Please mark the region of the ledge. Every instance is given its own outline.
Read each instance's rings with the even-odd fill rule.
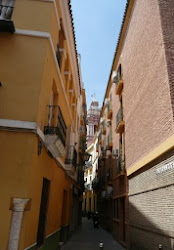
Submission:
[[[127,170],[127,176],[129,176],[143,167],[157,158],[171,149],[174,148],[174,135],[173,135],[167,139],[149,153],[144,157],[136,163],[129,168]]]

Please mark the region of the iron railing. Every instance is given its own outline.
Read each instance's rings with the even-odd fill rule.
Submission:
[[[118,71],[117,74],[114,78],[114,81],[116,85],[116,87],[121,79],[122,81],[122,76]]]
[[[56,56],[59,67],[61,66],[61,54],[59,46],[57,44],[57,47]]]
[[[10,20],[11,19],[14,7],[12,6],[4,5],[0,4],[0,21],[2,19],[6,20]],[[13,3],[14,3],[14,1],[10,1]]]
[[[74,146],[71,146],[67,147],[67,153],[65,161],[65,164],[72,164],[74,153]]]
[[[83,153],[85,151],[87,146],[86,145],[86,137],[82,136],[80,138],[80,143],[79,147],[82,151]]]
[[[118,175],[121,171],[122,170],[121,166],[121,162],[122,160],[120,155],[117,160],[117,173]]]
[[[48,125],[44,127],[44,134],[47,135],[54,135],[54,134],[58,136],[64,146],[65,146],[66,142],[66,132],[67,128],[60,108],[58,105],[48,105],[49,110],[48,115]]]
[[[108,114],[112,109],[112,101],[110,99],[107,104],[107,106]]]
[[[65,160],[65,164],[70,165],[68,164],[72,164],[76,169],[77,165],[77,152],[74,146],[71,146],[67,147],[67,155]]]
[[[123,121],[123,110],[124,109],[120,108],[116,116],[116,128],[117,128],[120,122]]]

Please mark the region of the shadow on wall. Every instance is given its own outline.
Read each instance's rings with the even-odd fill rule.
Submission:
[[[149,218],[153,217],[155,215],[156,211],[155,206],[153,212],[155,214],[150,214],[148,218],[133,205],[131,201],[130,201],[129,205],[130,221],[130,226],[129,230],[130,236],[130,249],[133,250],[158,250],[156,249],[169,250],[174,249],[174,209],[173,212],[173,227],[171,226],[172,233],[168,231],[161,230],[159,226],[152,222]],[[166,210],[164,207],[164,210],[161,210],[161,213],[165,214]],[[172,222],[167,220],[167,216],[166,218],[166,223],[172,224]],[[137,194],[137,197],[134,196],[134,199],[139,199]],[[160,221],[161,217],[159,215],[159,223]],[[159,248],[159,245],[162,245],[162,248]],[[141,205],[142,203],[143,205],[143,199],[142,201]],[[171,211],[172,213],[172,209],[171,207]],[[150,205],[149,203],[148,206]]]

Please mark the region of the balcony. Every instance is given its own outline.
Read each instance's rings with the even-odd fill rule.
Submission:
[[[110,132],[107,138],[107,150],[112,150],[113,145],[112,136],[112,132]]]
[[[80,185],[82,193],[84,190],[84,171],[83,171],[80,169],[78,169],[78,184]]]
[[[104,121],[102,123],[102,134],[105,135],[106,133],[106,125]]]
[[[124,175],[125,173],[125,164],[121,156],[119,156],[117,160],[117,175]]]
[[[106,173],[107,179],[107,183],[111,183],[113,178],[112,168],[110,167],[107,171],[107,175]]]
[[[113,83],[114,81],[115,83],[115,94],[117,95],[121,95],[123,87],[123,82],[122,75],[118,74],[114,77]]]
[[[112,101],[109,101],[107,105],[108,112],[107,113],[107,118],[111,120],[112,118],[113,111],[112,108]]]
[[[67,153],[65,161],[65,164],[70,166],[71,167],[73,166],[75,169],[77,166],[77,152],[74,146],[68,146],[67,149]]]
[[[57,44],[57,47],[56,56],[59,67],[61,66],[61,54],[59,46]]]
[[[82,126],[86,125],[85,124],[84,116],[82,114],[80,117],[80,125]]]
[[[8,5],[6,4],[7,5],[3,4],[0,4],[0,32],[7,32],[14,33],[15,29],[13,21],[11,19],[14,7],[14,0],[10,0],[8,1]]]
[[[122,108],[120,108],[117,114],[116,119],[116,133],[123,133],[124,132],[124,128],[125,124],[123,120],[123,112]]]
[[[49,109],[48,116],[48,125],[44,127],[45,141],[46,144],[48,149],[56,159],[56,157],[61,157],[65,156],[66,152],[65,148],[66,138],[66,129],[67,131],[66,125],[63,118],[60,107],[56,105],[48,105]]]
[[[85,152],[86,148],[86,137],[82,136],[80,138],[79,153],[83,153],[82,154]]]

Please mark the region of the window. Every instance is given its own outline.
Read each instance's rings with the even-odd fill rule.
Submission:
[[[117,72],[118,78],[119,80],[122,79],[122,70],[121,63],[120,65]]]
[[[1,0],[0,3],[0,19],[5,19],[10,20],[11,18],[14,6],[15,0]]]
[[[66,137],[66,129],[67,129],[62,113],[60,107],[58,107],[58,125],[57,125],[59,132],[60,132],[59,137],[65,147]]]
[[[58,44],[57,45],[56,56],[59,67],[61,66],[61,52],[59,51],[61,51]]]
[[[118,219],[119,217],[119,199],[115,199],[114,202],[113,210],[114,208],[113,214],[115,219]]]

